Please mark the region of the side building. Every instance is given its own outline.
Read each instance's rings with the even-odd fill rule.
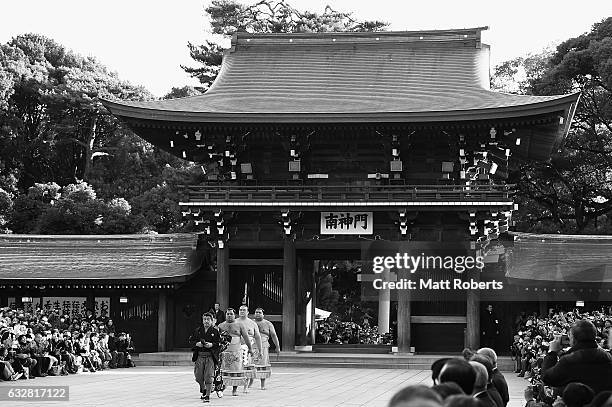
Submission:
[[[189,334],[187,325],[197,323],[199,319],[196,309],[212,306],[207,301],[214,301],[214,290],[199,289],[197,297],[184,290],[178,295],[179,289],[190,283],[199,283],[203,287],[211,287],[205,280],[215,277],[206,272],[207,260],[197,248],[197,234],[172,234],[168,235],[120,235],[86,236],[0,235],[0,306],[23,309],[27,313],[40,309],[71,317],[81,317],[89,309],[102,321],[112,318],[117,330],[123,330],[131,334],[138,352],[170,349],[174,347],[175,332],[181,346]]]

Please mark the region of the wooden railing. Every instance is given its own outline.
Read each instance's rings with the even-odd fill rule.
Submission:
[[[480,185],[467,187],[463,185],[373,185],[365,186],[343,185],[300,185],[296,186],[280,185],[265,186],[261,185],[249,186],[225,185],[192,185],[181,187],[185,188],[190,202],[214,201],[221,202],[251,201],[264,202],[284,201],[307,202],[319,202],[348,201],[357,202],[382,201],[504,201],[509,199],[514,189],[514,185]]]

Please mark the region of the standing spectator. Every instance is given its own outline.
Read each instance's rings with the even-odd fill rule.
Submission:
[[[225,321],[225,311],[222,310],[219,303],[215,303],[214,305],[213,312],[214,316],[215,314],[215,325],[219,325],[221,323]]]
[[[433,390],[423,385],[411,385],[399,390],[391,399],[388,406],[391,407],[440,407],[442,404],[442,398]]]
[[[114,323],[112,319],[108,319],[105,329],[108,334],[114,339],[114,338],[116,334],[116,329]]]
[[[491,381],[500,394],[504,406],[508,405],[509,399],[509,391],[508,387],[507,382],[504,376],[499,370],[497,366],[497,354],[493,349],[489,348],[482,348],[477,351],[477,354],[481,354],[489,358],[492,363],[493,367]]]
[[[596,342],[596,328],[589,320],[578,320],[572,326],[569,334],[571,349],[565,354],[559,357],[559,353],[562,348],[562,338],[560,334],[549,344],[549,353],[545,356],[542,367],[542,381],[547,385],[557,387],[563,387],[572,382],[579,382],[591,387],[596,394],[606,390],[612,390],[612,355],[599,347]]]
[[[125,367],[135,367],[135,365],[132,360],[131,356],[134,351],[135,350],[133,341],[130,334],[126,332],[125,336],[125,340],[127,344],[126,351],[126,362]]]
[[[483,337],[485,346],[494,349],[496,344],[497,335],[499,334],[499,322],[493,310],[493,306],[490,304],[488,304],[481,318],[481,322],[482,332]]]
[[[474,379],[473,393],[472,394],[474,398],[479,400],[482,407],[497,407],[487,388],[488,378],[488,374],[485,366],[480,363],[475,361],[471,361],[470,364],[474,370],[476,374],[475,381]]]
[[[465,394],[469,395],[473,394],[474,384],[476,377],[476,373],[473,367],[468,362],[463,359],[453,359],[448,359],[441,369],[438,378],[438,383],[454,382],[459,385]]]

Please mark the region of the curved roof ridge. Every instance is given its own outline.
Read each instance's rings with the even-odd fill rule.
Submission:
[[[339,44],[346,43],[353,44],[378,41],[382,43],[389,42],[437,42],[441,41],[450,42],[455,41],[476,40],[480,43],[481,31],[488,30],[488,26],[481,27],[454,29],[402,31],[365,31],[361,32],[347,31],[308,32],[286,33],[260,33],[238,32],[232,36],[232,48],[228,51],[233,52],[236,46],[246,45],[251,46],[277,44],[284,42],[291,43],[295,41],[294,45],[329,45],[330,40]]]

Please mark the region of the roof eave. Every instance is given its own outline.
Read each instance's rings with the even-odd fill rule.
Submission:
[[[566,111],[566,122],[570,122],[574,109],[570,108],[577,103],[580,93],[573,93],[556,99],[523,105],[500,107],[485,109],[419,112],[390,112],[334,113],[255,113],[234,112],[229,113],[182,111],[163,110],[130,105],[124,103],[107,100],[101,100],[105,107],[114,115],[125,118],[171,122],[196,123],[312,123],[370,123],[374,122],[413,123],[485,120],[532,116],[560,111]]]

